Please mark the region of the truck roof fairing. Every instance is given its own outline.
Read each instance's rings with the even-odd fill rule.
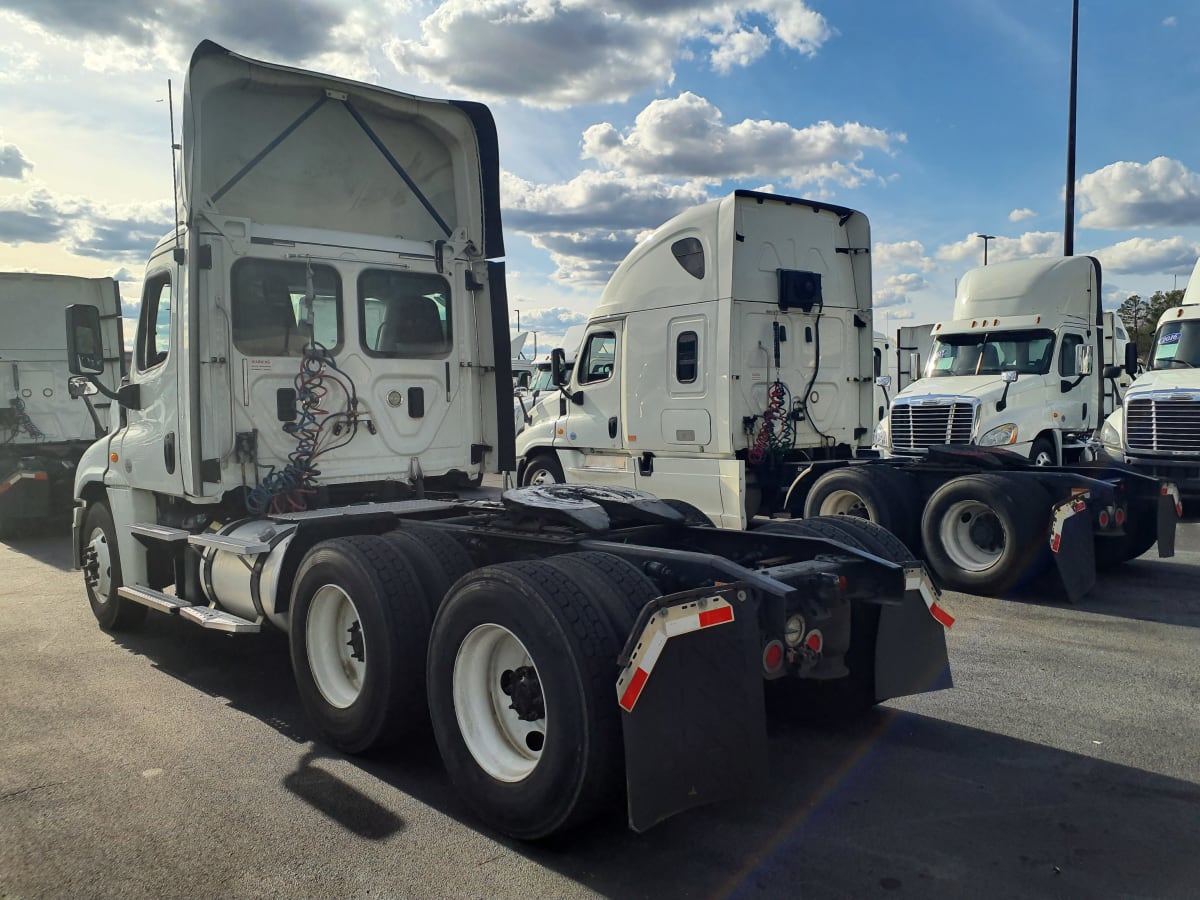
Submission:
[[[489,109],[480,103],[427,99],[340,78],[252,60],[205,40],[193,51],[184,94],[182,142],[184,156],[181,198],[185,223],[199,216],[225,215],[265,223],[429,241],[467,238],[487,259],[504,256],[499,199],[499,171],[496,129]]]
[[[1100,303],[1097,295],[1101,279],[1100,261],[1090,256],[1027,259],[996,263],[968,271],[959,281],[952,314],[953,320],[1040,315],[1044,317],[1074,316],[1090,323],[1100,324]]]

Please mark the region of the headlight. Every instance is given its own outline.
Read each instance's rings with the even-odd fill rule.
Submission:
[[[1120,434],[1111,422],[1105,422],[1100,431],[1099,438],[1102,445],[1119,450],[1122,448],[1122,439]]]
[[[889,447],[890,443],[887,419],[885,418],[878,423],[874,434],[873,445],[877,447]]]
[[[1009,423],[990,430],[983,435],[978,443],[983,446],[999,446],[1015,444],[1017,440],[1018,430],[1016,424]]]

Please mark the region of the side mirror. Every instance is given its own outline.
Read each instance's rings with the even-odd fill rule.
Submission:
[[[98,394],[99,392],[95,384],[90,381],[86,376],[81,375],[73,376],[68,379],[68,386],[69,396],[73,399],[77,399],[83,396],[89,396]]]
[[[922,377],[921,362],[921,357],[919,351],[914,351],[909,353],[909,372],[913,381],[917,380]]]
[[[874,382],[876,386],[887,389],[891,384],[892,379],[890,375],[883,375],[875,378]]]
[[[557,387],[562,387],[566,385],[569,379],[570,371],[566,363],[564,348],[555,348],[551,354],[551,379],[553,384]]]
[[[1090,376],[1093,372],[1093,349],[1092,345],[1081,344],[1076,346],[1075,350],[1076,372],[1081,376]]]
[[[104,356],[99,309],[95,306],[79,304],[71,304],[66,309],[68,368],[72,375],[98,375],[104,373]]]
[[[1125,353],[1124,368],[1126,373],[1132,378],[1138,374],[1139,366],[1136,343],[1130,342],[1125,345]]]
[[[1009,369],[1001,372],[1001,381],[1008,384],[1015,383],[1018,379],[1018,371],[1014,369]]]

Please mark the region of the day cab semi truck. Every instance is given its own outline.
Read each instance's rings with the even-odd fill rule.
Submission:
[[[100,343],[96,346],[97,380],[111,390],[119,384],[122,370],[122,339],[120,297],[117,283],[112,278],[89,278],[52,274],[0,273],[0,516],[0,536],[12,534],[36,520],[60,516],[64,524],[69,520],[75,465],[82,454],[109,426],[109,402],[78,397],[78,382],[72,383],[62,325],[67,306],[82,303],[94,305],[100,313]]]
[[[1121,407],[1111,413],[1100,430],[1099,439],[1106,459],[1127,464],[1136,470],[1176,482],[1183,497],[1183,511],[1190,519],[1200,515],[1200,265],[1198,261],[1185,291],[1181,305],[1164,311],[1159,319],[1147,361],[1147,369],[1130,388]]]
[[[149,258],[130,376],[116,393],[126,422],[86,451],[76,477],[75,548],[94,615],[104,629],[134,628],[150,611],[235,637],[273,626],[289,635],[293,673],[305,711],[328,743],[351,754],[421,738],[430,723],[451,780],[484,823],[516,838],[540,839],[622,804],[635,830],[696,805],[743,794],[766,773],[766,693],[786,711],[842,713],[949,683],[944,629],[951,621],[922,565],[886,531],[861,521],[783,523],[776,530],[736,534],[700,525],[696,511],[630,489],[559,485],[507,491],[500,502],[460,501],[444,490],[480,474],[513,469],[512,398],[495,125],[482,104],[433,100],[246,59],[206,41],[193,53],[185,89],[181,221]],[[76,371],[99,375],[88,352],[102,331],[97,307],[73,305],[67,326]]]
[[[1101,344],[1097,267],[1088,259],[1020,267],[1019,286],[1079,286],[1088,307],[1079,314],[1059,296],[1046,294],[1044,310],[1003,324],[1013,329],[1002,349],[1020,357],[1024,370],[1003,363],[970,377],[977,397],[920,393],[938,378],[920,380],[891,402],[892,434],[884,449],[897,458],[880,460],[870,453],[878,417],[871,308],[870,229],[863,212],[796,198],[741,191],[677,215],[642,241],[616,269],[589,321],[575,367],[559,366],[560,401],[542,401],[517,443],[521,484],[578,483],[640,489],[691,503],[720,528],[747,529],[757,515],[811,518],[832,515],[865,517],[885,527],[927,560],[943,584],[977,593],[1000,594],[1036,575],[1052,558],[1069,597],[1079,598],[1095,581],[1095,562],[1138,555],[1160,538],[1160,552],[1173,553],[1174,487],[1121,471],[1071,469],[1035,470],[1026,458],[1005,448],[969,446],[980,423],[1037,387],[1040,405],[1053,390],[1053,419],[1080,433],[1098,421],[1103,396],[1094,351]],[[958,344],[946,339],[936,363],[963,348],[978,360],[997,351],[995,329],[1016,311],[994,302],[984,329],[981,309]],[[973,296],[982,276],[964,279],[965,296]],[[1027,352],[1033,340],[1045,360],[1030,361]],[[914,451],[910,457],[895,453],[895,442]],[[1131,536],[1128,522],[1148,523]]]

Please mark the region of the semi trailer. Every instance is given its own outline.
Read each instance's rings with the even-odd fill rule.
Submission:
[[[952,622],[922,564],[881,527],[850,520],[791,522],[747,534],[713,529],[695,509],[628,488],[548,484],[507,491],[499,502],[462,501],[447,493],[456,483],[513,468],[511,385],[495,125],[484,105],[422,98],[248,59],[206,41],[192,55],[185,94],[180,220],[149,257],[130,375],[114,394],[125,423],[87,449],[75,479],[74,547],[92,609],[102,629],[134,628],[152,612],[235,637],[274,627],[289,635],[293,674],[303,706],[325,741],[348,753],[362,752],[419,737],[430,724],[452,782],[483,822],[518,839],[539,839],[621,805],[637,831],[689,807],[745,793],[766,772],[765,693],[789,708],[838,714],[950,683],[944,629]],[[72,371],[96,377],[100,310],[78,303],[67,314]]]
[[[110,427],[109,402],[80,399],[78,383],[72,383],[62,329],[64,310],[71,304],[90,303],[99,309],[101,328],[95,356],[98,364],[97,380],[111,391],[119,384],[123,363],[120,295],[117,283],[112,278],[89,278],[52,274],[0,273],[0,448],[0,535],[12,534],[30,522],[60,516],[64,525],[69,521],[75,465],[87,447]]]

